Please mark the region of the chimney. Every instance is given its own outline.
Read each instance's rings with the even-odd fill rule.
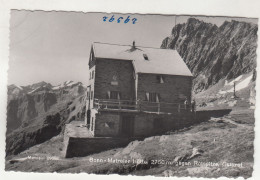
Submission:
[[[135,41],[133,41],[131,48],[129,51],[132,52],[136,50]]]
[[[133,43],[132,48],[135,49],[135,41],[133,41]]]

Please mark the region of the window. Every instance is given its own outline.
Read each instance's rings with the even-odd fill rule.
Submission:
[[[91,101],[93,98],[93,91],[91,91]]]
[[[94,60],[93,50],[91,50],[89,58],[89,64],[93,62],[92,61]]]
[[[89,99],[89,92],[87,90],[87,99]]]
[[[134,81],[136,79],[136,75],[134,71],[133,70],[133,75]]]
[[[157,75],[156,78],[158,83],[164,83],[164,77],[161,75]]]
[[[143,54],[143,56],[145,60],[149,60],[147,54]]]
[[[92,72],[92,79],[94,79],[94,69]]]
[[[108,91],[107,94],[107,99],[116,99],[120,100],[121,98],[121,93],[117,91]]]
[[[91,131],[93,131],[94,123],[94,117],[92,117],[91,122]]]
[[[91,71],[89,75],[89,81],[91,78]]]
[[[160,97],[159,93],[146,92],[145,100],[151,102],[160,102]]]
[[[91,112],[92,111],[88,109],[87,112],[87,125],[88,125],[90,125]],[[88,127],[89,130],[89,126]]]
[[[117,87],[118,83],[118,74],[116,71],[112,77],[111,85],[116,85]]]

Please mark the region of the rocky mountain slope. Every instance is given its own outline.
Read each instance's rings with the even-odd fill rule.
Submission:
[[[251,71],[250,73],[244,74],[241,75],[234,79],[230,80],[221,80],[217,83],[206,90],[202,92],[197,93],[195,96],[197,104],[197,109],[219,109],[223,108],[242,109],[240,110],[249,109],[255,109],[255,99],[256,93],[255,86],[254,75]],[[236,84],[235,87],[235,98],[234,95],[234,83]]]
[[[176,25],[172,30],[171,36],[165,38],[162,43],[161,48],[176,49],[184,60],[194,75],[194,91],[197,92],[204,90],[220,81],[218,80],[224,79],[231,80],[243,74],[253,71],[256,67],[257,32],[258,28],[256,24],[234,21],[233,19],[231,22],[225,21],[219,28],[215,25],[198,20],[194,18],[190,18],[186,23]]]
[[[41,143],[60,133],[62,131],[64,124],[74,120],[84,120],[85,108],[85,90],[81,82],[67,81],[57,87],[45,82],[42,82],[27,86],[21,86],[12,85],[8,86],[7,124],[6,154],[9,155],[18,153],[33,145]]]

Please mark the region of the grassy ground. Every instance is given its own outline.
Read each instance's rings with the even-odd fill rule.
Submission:
[[[254,125],[253,110],[248,109],[243,111],[235,110],[223,117],[219,118],[213,118],[206,122],[181,130],[167,133],[163,135],[150,137],[142,141],[134,141],[124,148],[118,148],[81,158],[75,158],[65,159],[61,157],[61,153],[63,145],[63,136],[57,136],[42,144],[33,147],[25,151],[14,157],[9,157],[6,162],[6,170],[11,171],[40,172],[53,172],[76,173],[85,172],[89,173],[106,174],[116,173],[119,174],[145,175],[164,176],[186,176],[209,177],[218,177],[222,176],[233,177],[237,177],[242,176],[246,178],[251,176],[253,169],[253,157],[254,149],[253,145],[254,137]],[[128,160],[131,162],[116,162],[116,160]],[[140,162],[132,162],[133,159],[136,160],[140,159]],[[107,162],[111,159],[115,162]],[[95,163],[91,159],[96,161]]]

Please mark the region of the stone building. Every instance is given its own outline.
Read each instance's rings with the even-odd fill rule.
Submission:
[[[189,107],[184,107],[184,101],[187,99],[189,103],[191,99],[192,81],[192,74],[176,50],[153,48],[135,46],[135,42],[131,45],[121,45],[102,43],[93,43],[91,49],[89,61],[89,81],[87,89],[87,111],[85,119],[86,124],[93,137],[137,137],[148,136],[168,130],[185,123],[190,114]]]

